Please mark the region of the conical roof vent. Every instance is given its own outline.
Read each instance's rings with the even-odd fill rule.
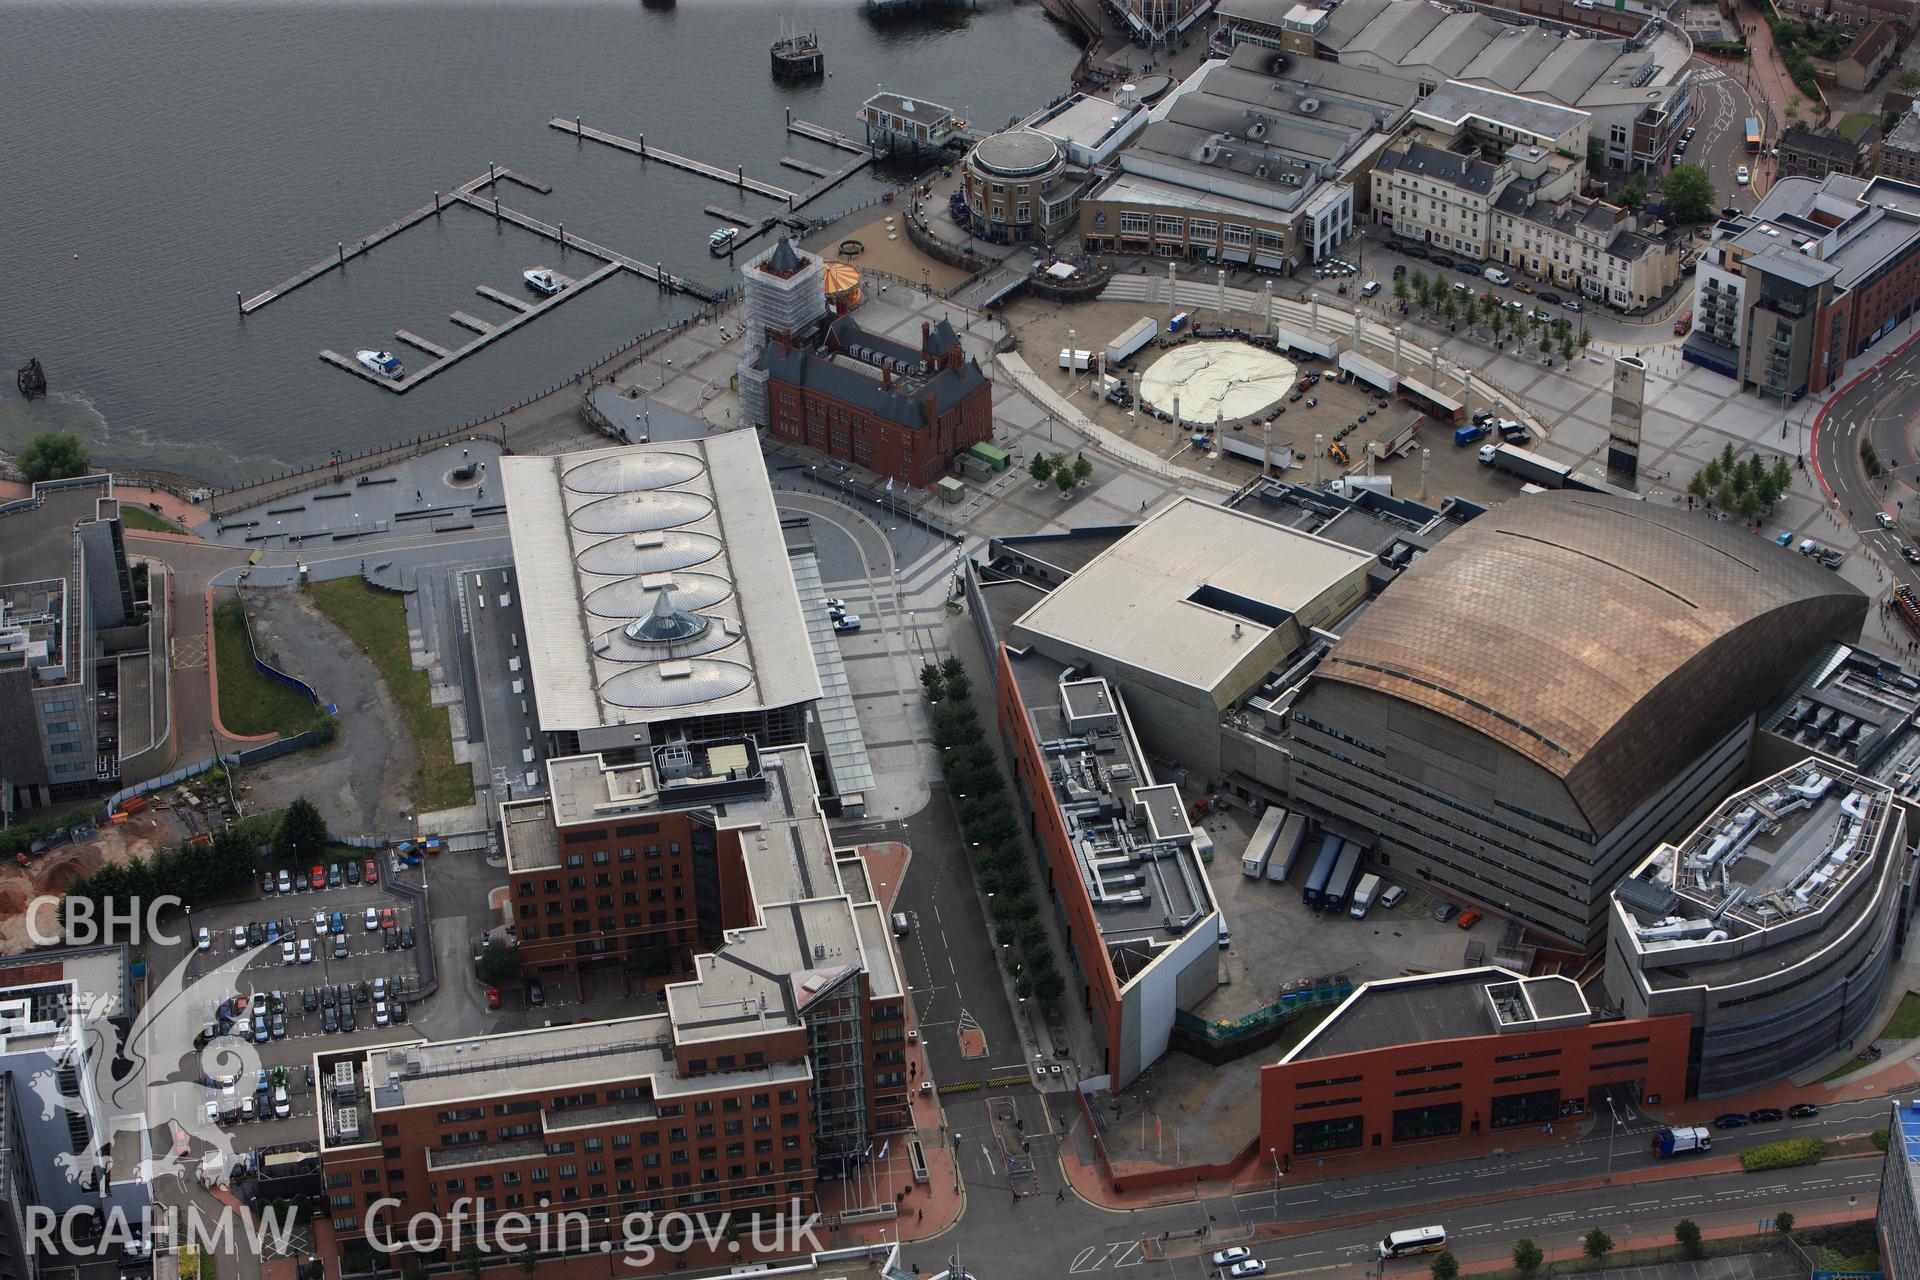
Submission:
[[[674,608],[670,587],[661,587],[649,614],[628,624],[623,630],[629,639],[639,642],[666,644],[691,640],[704,634],[711,625],[710,620],[700,615]]]

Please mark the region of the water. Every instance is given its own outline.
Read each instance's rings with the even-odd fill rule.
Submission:
[[[0,368],[40,356],[57,395],[29,407],[9,389],[0,398],[0,450],[46,428],[81,431],[99,463],[158,466],[224,483],[485,416],[563,380],[631,337],[698,305],[623,273],[398,398],[318,360],[319,348],[387,347],[415,367],[427,357],[392,338],[397,327],[450,346],[471,336],[446,319],[451,310],[504,319],[475,284],[523,296],[519,273],[535,264],[584,275],[588,260],[469,209],[454,209],[243,320],[233,295],[253,295],[499,162],[554,187],[550,197],[504,183],[501,201],[594,241],[719,286],[729,269],[706,254],[707,203],[772,213],[775,203],[562,134],[545,123],[558,114],[800,190],[815,178],[777,163],[786,154],[832,169],[850,157],[783,131],[784,112],[858,136],[857,105],[879,85],[946,103],[973,122],[999,125],[1062,89],[1077,51],[1032,2],[984,0],[977,12],[902,22],[869,20],[856,0],[804,0],[783,6],[690,0],[670,9],[643,4],[12,6],[0,55],[10,170],[0,191],[0,259],[10,271],[0,318]],[[785,18],[819,33],[831,76],[808,84],[775,83],[766,52]],[[816,218],[871,199],[890,180],[870,169],[807,207]]]

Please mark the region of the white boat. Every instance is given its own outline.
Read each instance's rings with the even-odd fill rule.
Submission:
[[[546,296],[554,296],[564,287],[561,278],[548,268],[539,267],[523,272],[523,279],[534,290]]]
[[[738,237],[739,231],[734,227],[724,227],[713,232],[709,239],[709,248],[711,253],[717,256],[722,256],[729,252],[734,241]]]
[[[398,380],[404,377],[404,369],[399,359],[386,351],[364,350],[356,351],[356,359],[361,365],[376,375],[394,380]]]

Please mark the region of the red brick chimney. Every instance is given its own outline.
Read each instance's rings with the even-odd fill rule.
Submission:
[[[961,371],[963,363],[963,352],[959,343],[955,342],[949,346],[946,356],[946,364],[949,369],[956,371]]]
[[[892,388],[892,383],[890,366],[882,364],[882,387],[883,391],[891,392]]]
[[[925,353],[930,337],[930,324],[924,320],[921,325],[922,337],[922,349]]]

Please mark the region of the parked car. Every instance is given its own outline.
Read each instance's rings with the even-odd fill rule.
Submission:
[[[347,959],[350,953],[348,944],[344,935],[335,935],[332,953],[332,959]]]
[[[369,907],[365,909],[364,920],[364,928],[366,932],[377,932],[380,927],[378,909],[374,907]]]
[[[282,941],[280,949],[282,965],[291,965],[297,962],[297,953],[296,944],[291,940]]]
[[[1785,1112],[1778,1108],[1759,1108],[1748,1112],[1748,1119],[1751,1123],[1756,1124],[1779,1122],[1785,1118]]]
[[[1747,165],[1741,165],[1736,168],[1735,178],[1737,185],[1749,185],[1751,178],[1751,173]]]
[[[389,1002],[390,1015],[394,1023],[403,1023],[407,1021],[407,1006],[403,1000],[395,999]]]
[[[347,885],[358,885],[361,881],[361,868],[359,863],[351,861],[345,864],[344,873]]]
[[[270,896],[276,892],[277,884],[275,877],[271,871],[262,872],[261,893],[265,896]]]
[[[293,886],[289,871],[285,869],[280,869],[277,874],[277,892],[281,894],[288,894],[293,892]]]
[[[374,1021],[376,1027],[385,1027],[391,1024],[388,1007],[383,1000],[374,1005]]]
[[[319,890],[327,886],[326,873],[324,867],[317,865],[310,869],[308,880],[310,888],[314,890]]]
[[[1211,1264],[1216,1267],[1224,1267],[1251,1257],[1251,1250],[1244,1246],[1236,1246],[1217,1251],[1211,1255]]]
[[[835,632],[843,634],[861,631],[861,617],[856,614],[847,614],[833,620],[833,628]]]
[[[249,944],[248,937],[248,932],[245,926],[234,926],[232,938],[232,946],[234,951],[238,952],[246,949]]]
[[[1465,929],[1471,929],[1482,918],[1480,912],[1473,910],[1469,910],[1460,914],[1455,922],[1458,928]]]
[[[213,943],[210,930],[203,926],[197,931],[196,948],[198,952],[207,952],[211,951]]]
[[[331,888],[342,888],[343,880],[340,864],[334,863],[329,865],[327,876],[327,885]]]
[[[356,1017],[351,1002],[339,1006],[338,1014],[342,1031],[351,1032],[356,1029]]]
[[[415,945],[415,935],[413,926],[402,926],[399,932],[401,949],[413,949]]]
[[[382,933],[383,950],[390,952],[400,949],[397,928],[383,928]]]
[[[1452,919],[1458,908],[1452,903],[1443,903],[1433,909],[1431,915],[1434,920],[1444,923]]]
[[[329,919],[329,932],[342,935],[345,931],[344,915],[339,911],[333,911]]]
[[[486,1007],[490,1010],[499,1010],[502,1006],[502,993],[498,987],[487,987],[485,993]]]
[[[329,1034],[337,1032],[340,1026],[339,1017],[336,1009],[332,1004],[328,1004],[323,1010],[323,1030]]]
[[[1578,313],[1583,311],[1583,304],[1577,299],[1569,298],[1561,303],[1562,308],[1571,312]]]
[[[311,964],[314,959],[314,954],[312,941],[307,939],[300,939],[297,945],[297,959],[300,964]]]
[[[371,987],[371,998],[376,1002],[385,1000],[388,992],[388,983],[386,978],[378,977],[373,980]]]
[[[280,1119],[290,1118],[290,1099],[286,1086],[279,1086],[274,1091],[272,1097],[273,1111],[275,1118]]]
[[[1750,1122],[1746,1115],[1739,1113],[1724,1113],[1714,1119],[1714,1126],[1719,1129],[1730,1129],[1742,1127],[1746,1127]]]
[[[275,1011],[270,1018],[270,1034],[272,1039],[285,1039],[287,1032],[286,1021],[284,1012]]]
[[[363,873],[363,879],[365,883],[371,884],[378,883],[379,877],[377,862],[373,859],[368,859],[364,862]]]
[[[303,1011],[310,1014],[318,1010],[319,1004],[319,998],[316,989],[308,988],[303,991],[302,997]]]
[[[334,1008],[336,999],[335,991],[332,985],[320,987],[320,1002],[324,1008]]]
[[[396,921],[394,909],[390,907],[385,907],[380,909],[379,919],[381,928],[388,929],[396,927]]]
[[[544,1006],[544,987],[538,978],[530,980],[527,988],[529,1005],[535,1007]]]
[[[1258,1259],[1250,1258],[1234,1264],[1228,1268],[1227,1275],[1235,1280],[1242,1280],[1246,1277],[1252,1277],[1264,1275],[1266,1270],[1266,1263]]]

